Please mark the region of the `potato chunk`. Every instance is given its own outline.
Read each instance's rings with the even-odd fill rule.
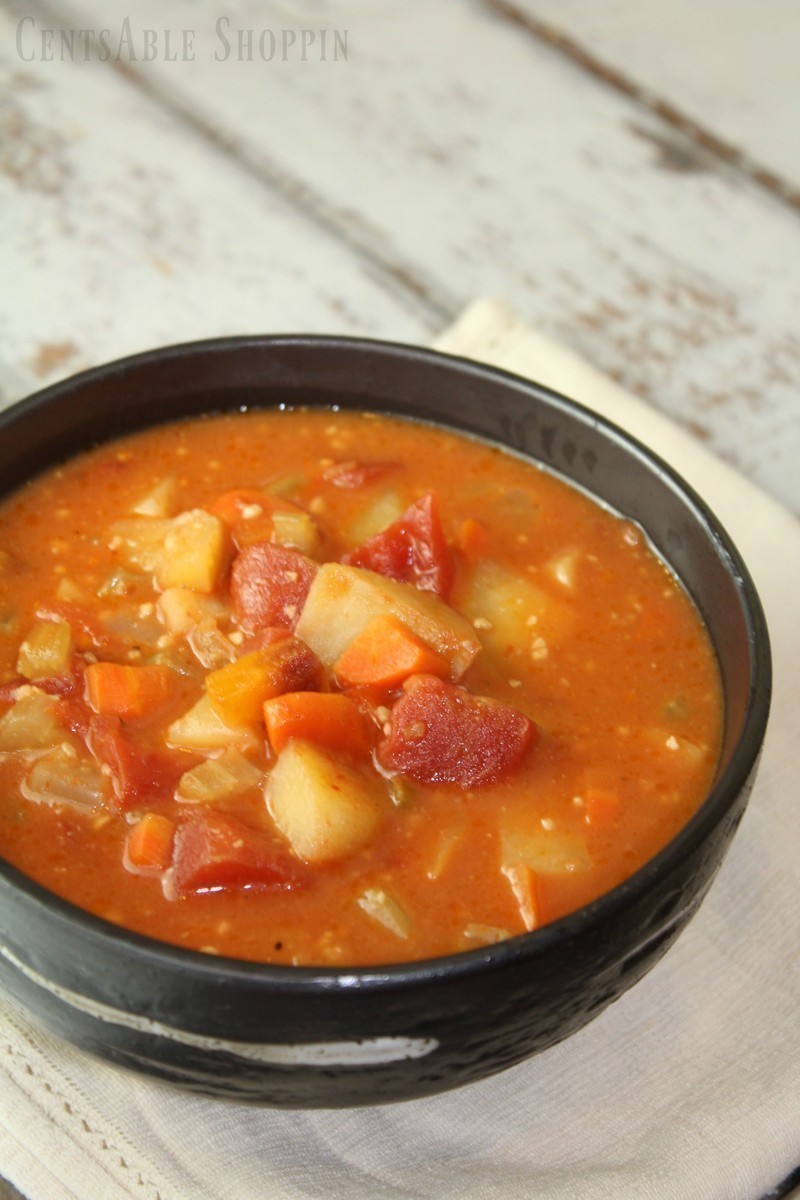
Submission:
[[[403,513],[405,506],[398,491],[393,488],[381,492],[362,508],[350,523],[347,532],[350,543],[358,545],[374,536],[397,520]]]
[[[230,561],[232,546],[226,526],[220,518],[202,509],[195,509],[181,513],[172,519],[153,516],[136,516],[115,522],[109,529],[109,547],[119,553],[126,563],[146,572],[153,572],[160,589],[191,588],[207,594],[216,589]]]
[[[166,740],[169,745],[176,748],[206,752],[228,749],[234,747],[243,748],[254,743],[255,739],[250,728],[246,726],[233,727],[224,720],[215,709],[209,696],[204,694],[186,713],[171,724],[167,729]]]
[[[206,593],[214,592],[230,559],[232,549],[225,525],[219,518],[201,509],[195,509],[181,514],[172,521],[164,542],[164,550],[156,567],[156,578],[160,588],[187,587]]]
[[[477,566],[461,603],[463,610],[481,632],[485,646],[501,656],[516,652],[537,658],[546,656],[549,639],[558,641],[573,619],[567,602],[552,597],[528,578],[496,563],[484,561]]]
[[[165,518],[170,518],[175,510],[175,503],[178,487],[176,478],[172,476],[167,476],[153,485],[152,489],[139,499],[132,509],[132,513],[138,516]]]
[[[329,562],[320,568],[312,584],[295,633],[312,648],[326,666],[332,667],[346,648],[376,615],[390,615],[399,620],[446,661],[453,682],[461,677],[480,650],[480,644],[473,628],[467,620],[431,592],[424,592],[412,585],[384,577],[366,569]]]
[[[272,513],[273,540],[278,544],[297,549],[312,558],[318,554],[320,547],[320,535],[318,526],[310,514],[302,511],[285,511],[277,510]]]
[[[17,668],[18,673],[29,680],[44,679],[50,677],[62,677],[68,675],[74,650],[71,627],[66,621],[38,621],[29,631],[19,649]]]
[[[266,792],[267,807],[279,831],[284,835],[299,858],[311,863],[322,863],[340,858],[360,848],[374,835],[381,821],[380,785],[352,766],[340,762],[334,754],[316,745],[298,739],[290,742],[282,751],[267,783]]]
[[[215,597],[209,596],[186,587],[170,587],[162,592],[157,601],[157,610],[168,632],[178,636],[186,634],[203,621],[209,619],[214,620],[225,615],[225,605]]]
[[[15,702],[0,719],[0,752],[37,751],[57,746],[69,739],[68,731],[60,719],[61,705],[59,700],[32,686],[23,685],[17,690]]]

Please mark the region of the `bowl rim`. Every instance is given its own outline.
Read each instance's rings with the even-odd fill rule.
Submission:
[[[287,966],[206,954],[143,935],[95,916],[31,879],[0,856],[0,881],[25,895],[26,900],[99,943],[127,949],[136,959],[147,959],[154,965],[178,967],[195,977],[275,987],[290,994],[320,993],[339,989],[382,990],[474,975],[546,954],[556,944],[576,939],[640,898],[687,853],[701,843],[732,807],[758,761],[767,725],[771,698],[772,668],[769,635],[763,607],[749,571],[727,530],[695,489],[656,452],[602,414],[552,388],[500,367],[411,343],[369,337],[303,333],[229,335],[169,344],[107,361],[54,382],[0,410],[0,436],[19,420],[93,383],[123,376],[130,371],[191,356],[289,348],[352,352],[408,360],[424,366],[454,371],[465,377],[493,381],[521,393],[532,393],[552,408],[575,415],[654,468],[659,476],[682,496],[717,549],[737,587],[751,651],[749,689],[742,729],[732,748],[729,761],[692,817],[657,853],[620,884],[580,908],[544,926],[487,946],[417,961],[361,966]],[[535,457],[504,446],[562,477],[572,487],[582,487]],[[125,435],[121,432],[98,440],[98,444]],[[163,422],[150,423],[131,429],[133,433]],[[0,940],[0,957],[10,957]],[[183,418],[165,415],[163,423]]]

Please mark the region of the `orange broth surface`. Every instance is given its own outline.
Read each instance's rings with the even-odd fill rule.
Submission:
[[[555,920],[619,884],[668,842],[696,810],[713,780],[721,734],[722,704],[716,659],[699,615],[637,526],[614,515],[559,479],[499,449],[435,428],[383,416],[324,411],[266,411],[217,416],[164,426],[102,446],[31,482],[0,507],[0,850],[10,862],[52,891],[109,921],[170,943],[243,959],[295,965],[362,965],[415,960],[472,949]],[[175,723],[209,694],[208,675],[291,636],[301,611],[292,602],[260,628],[231,593],[237,558],[258,543],[333,564],[390,528],[409,531],[408,508],[434,504],[434,555],[446,578],[436,601],[471,625],[474,655],[464,674],[445,668],[379,686],[353,685],[326,662],[321,673],[270,677],[266,693],[247,691],[249,714],[215,730],[214,745],[176,746]],[[300,726],[302,752],[328,765],[327,785],[343,803],[332,817],[296,786],[281,802],[270,800],[271,773],[297,751],[297,737],[274,753],[260,712],[264,696],[308,690],[345,697],[361,725],[339,748],[328,727]],[[426,754],[427,719],[412,722],[410,771],[386,752],[396,707],[422,680],[420,696],[445,695],[457,706],[478,695],[498,702],[488,761],[471,767],[470,734],[454,769],[466,777],[437,779],[436,754]],[[230,864],[175,868],[175,849],[209,809],[240,830]],[[137,697],[88,687],[97,662],[160,668],[158,694]],[[161,816],[154,861],[130,862],[130,839],[146,813]],[[181,779],[205,763],[233,763],[233,778],[201,797]],[[184,512],[210,515],[212,566],[195,537],[168,540]],[[291,811],[296,792],[322,831],[298,842]],[[430,580],[412,572],[399,586],[431,597]],[[348,822],[348,794],[354,787],[362,799],[354,828]],[[259,843],[252,874],[247,861],[249,830]],[[164,617],[166,592],[183,606]],[[325,618],[336,631],[340,615],[335,604]],[[238,501],[219,500],[233,489],[248,489]],[[493,778],[493,745],[504,767]],[[55,626],[63,638],[54,649],[48,638]],[[298,572],[280,560],[289,585]]]

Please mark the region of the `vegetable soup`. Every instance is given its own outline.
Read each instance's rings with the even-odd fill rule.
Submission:
[[[715,654],[696,609],[639,529],[555,476],[495,446],[424,424],[369,413],[299,410],[234,413],[165,425],[101,446],[30,482],[0,506],[0,850],[10,862],[52,891],[107,920],[170,943],[243,959],[283,964],[349,966],[417,960],[481,947],[552,922],[619,884],[667,843],[699,807],[713,779],[721,739],[722,699]]]

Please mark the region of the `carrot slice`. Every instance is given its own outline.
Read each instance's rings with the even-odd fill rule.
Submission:
[[[618,793],[610,789],[595,786],[585,789],[582,795],[584,805],[586,822],[593,826],[600,827],[612,825],[618,817],[621,809],[621,800]]]
[[[156,664],[134,666],[105,662],[88,664],[85,671],[86,697],[91,708],[99,715],[133,718],[143,716],[168,704],[176,695],[176,674],[167,666]]]
[[[334,665],[334,671],[339,681],[345,686],[372,686],[386,688],[396,687],[413,674],[437,675],[444,678],[449,676],[449,670],[443,659],[396,618],[389,615],[379,614],[370,620],[361,633],[354,638]]]
[[[324,685],[324,672],[318,658],[305,643],[291,636],[285,636],[280,640],[271,642],[210,673],[206,678],[206,690],[215,709],[226,722],[235,726],[259,723],[262,717],[262,706],[265,701],[282,693],[319,688]]]
[[[491,538],[488,528],[479,520],[469,517],[462,522],[459,528],[456,540],[456,545],[466,558],[473,561],[486,557],[491,548]]]
[[[125,862],[130,869],[159,871],[167,869],[171,862],[175,825],[168,817],[152,812],[147,812],[128,833],[125,845]]]
[[[240,549],[253,543],[270,539],[274,531],[274,514],[305,514],[302,508],[288,500],[254,488],[233,488],[218,496],[206,506],[206,511],[220,518],[231,531]]]
[[[263,706],[264,718],[270,743],[276,754],[294,737],[333,749],[357,755],[367,755],[371,748],[367,722],[357,705],[346,696],[331,693],[293,692],[266,701]]]

